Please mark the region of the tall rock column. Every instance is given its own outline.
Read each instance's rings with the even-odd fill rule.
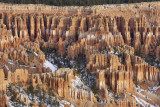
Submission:
[[[65,51],[65,46],[63,42],[62,38],[60,38],[58,44],[58,54],[62,56],[64,55]]]
[[[34,17],[32,16],[30,16],[30,39],[33,40],[34,40],[35,30],[35,24]]]

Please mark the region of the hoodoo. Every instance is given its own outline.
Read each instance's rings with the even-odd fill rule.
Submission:
[[[82,6],[51,6],[36,4],[0,4],[0,106],[5,107],[20,107],[24,106],[43,107],[94,107],[135,107],[139,106],[148,107],[159,107],[160,89],[160,32],[159,34],[160,26],[160,2],[147,2],[143,3],[124,4],[106,5]]]

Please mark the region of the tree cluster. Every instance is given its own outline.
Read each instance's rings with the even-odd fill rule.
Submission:
[[[0,2],[6,3],[21,4],[44,4],[48,5],[63,6],[69,6],[73,5],[80,6],[87,6],[96,5],[111,4],[118,4],[129,3],[133,3],[144,2],[159,1],[157,0],[0,0]]]

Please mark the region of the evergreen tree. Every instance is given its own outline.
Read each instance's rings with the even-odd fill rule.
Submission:
[[[100,5],[107,4],[112,4],[127,3],[133,3],[144,2],[159,1],[157,0],[0,0],[0,2],[7,3],[23,4],[44,4],[48,5],[63,6],[68,5],[68,6],[72,5],[83,6]]]

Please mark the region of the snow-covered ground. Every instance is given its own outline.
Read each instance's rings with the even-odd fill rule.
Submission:
[[[147,97],[147,96],[142,94],[141,92],[146,92],[151,93],[153,92],[149,91],[139,88],[141,87],[140,86],[136,87],[137,93],[144,98],[149,99],[147,100],[151,100],[151,99]]]
[[[160,86],[149,87],[148,86],[149,90],[145,90],[140,88],[140,86],[136,87],[136,89],[138,92],[139,93],[142,91],[146,92],[151,93],[153,94],[155,90],[156,92],[160,87]],[[141,94],[141,96],[142,96],[142,95]]]
[[[75,76],[76,79],[74,79],[76,80],[72,79],[72,84],[74,88],[83,89],[88,90],[88,87],[85,85],[84,84],[79,77]]]
[[[144,100],[139,98],[134,95],[133,96],[139,104],[140,104],[144,107],[154,107],[156,106],[152,105]]]
[[[7,95],[7,100],[9,107],[16,107],[14,106],[23,107],[29,107],[24,105],[23,105],[17,102],[15,102],[11,101],[11,96],[8,96]],[[17,89],[17,93],[20,93],[24,94],[24,97],[27,98],[28,97],[27,93],[22,89],[24,88],[20,88],[20,92],[19,92],[19,88],[16,84],[15,86],[18,90]],[[9,93],[11,94],[9,95],[12,95],[12,93],[8,92]],[[31,100],[28,101],[31,102]],[[10,85],[10,84],[9,83],[9,85]]]
[[[60,101],[64,104],[70,105],[70,107],[76,107],[74,105],[69,102],[65,101],[66,100],[62,100]]]
[[[47,60],[45,60],[44,67],[48,68],[48,67],[53,71],[51,72],[55,72],[57,70],[57,66],[53,65],[52,63]]]
[[[57,70],[57,66],[52,64],[52,63],[47,60],[45,60],[45,62],[43,66],[47,68],[49,67],[52,71],[53,72],[55,72]],[[15,65],[14,61],[10,60],[9,61],[8,63],[12,65]],[[37,56],[39,55],[37,53],[30,50],[27,50],[33,53]],[[20,65],[18,66],[28,67],[30,67],[25,65]],[[31,68],[35,68],[37,67],[31,66]],[[9,69],[7,65],[6,67],[8,69]]]
[[[78,59],[74,60],[65,58],[67,57],[54,56],[54,57],[50,54],[46,54],[46,60],[47,60],[53,64],[53,65],[57,66],[58,69],[59,65],[60,65],[61,68],[77,68],[78,71],[81,77],[81,81],[85,82],[85,83],[88,87],[92,87],[95,83],[96,75],[92,74],[88,74],[84,71],[86,71],[86,64],[87,66],[86,59],[81,57],[79,57]]]
[[[151,86],[149,90],[147,90],[141,89],[140,86],[138,86],[136,87],[137,93],[138,94],[142,97],[148,100],[153,101],[145,95],[144,95],[140,92],[144,92],[153,93],[153,90],[155,90],[159,88],[160,88],[160,87],[155,87],[151,88]],[[156,105],[156,106],[151,104],[144,100],[134,95],[132,95],[135,99],[136,99],[137,103],[141,104],[143,107],[160,107]],[[151,91],[151,89],[152,89],[152,90]],[[130,93],[129,94],[131,95]]]
[[[10,101],[10,97],[7,96],[7,100],[9,107],[14,107],[13,104],[13,103],[14,102]]]
[[[153,91],[157,91],[160,87],[160,86],[155,86],[153,87],[149,87],[149,90]]]

